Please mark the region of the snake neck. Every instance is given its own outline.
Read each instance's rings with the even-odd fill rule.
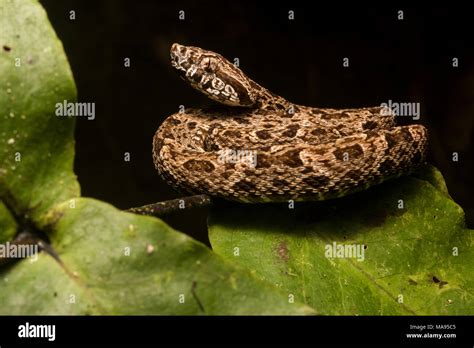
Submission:
[[[254,98],[255,102],[253,106],[255,108],[270,111],[276,111],[285,112],[291,114],[298,111],[297,106],[284,98],[276,94],[261,86],[252,80],[249,81],[251,88],[254,92]]]

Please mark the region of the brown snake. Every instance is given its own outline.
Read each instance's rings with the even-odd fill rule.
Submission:
[[[247,203],[320,200],[343,196],[369,187],[391,178],[406,174],[425,159],[428,137],[427,129],[420,125],[395,127],[395,117],[387,108],[375,107],[352,109],[323,109],[293,104],[285,99],[272,93],[249,78],[239,69],[219,54],[199,48],[173,44],[171,51],[171,63],[184,80],[203,93],[222,104],[202,109],[186,109],[168,117],[157,130],[153,140],[153,156],[156,169],[164,180],[178,190],[193,194],[203,193],[216,197]]]

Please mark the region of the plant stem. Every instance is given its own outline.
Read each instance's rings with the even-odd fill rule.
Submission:
[[[211,199],[208,195],[203,194],[191,196],[149,204],[144,206],[131,208],[125,211],[137,214],[143,215],[160,216],[186,209],[186,210],[191,209],[198,207],[203,207],[208,206],[212,203]]]

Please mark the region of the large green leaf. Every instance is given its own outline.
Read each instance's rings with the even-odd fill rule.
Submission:
[[[76,92],[72,75],[61,43],[56,36],[47,19],[46,14],[37,1],[3,0],[0,3],[0,197],[18,214],[25,214],[38,225],[42,224],[41,217],[49,208],[71,197],[79,196],[79,187],[73,171],[74,138],[73,140],[74,119],[55,116],[55,104],[65,100],[75,102]]]
[[[474,314],[473,289],[474,260],[473,249],[473,231],[465,228],[463,210],[448,196],[441,174],[432,167],[427,167],[415,175],[394,180],[354,195],[326,202],[298,204],[292,210],[285,205],[217,207],[212,211],[209,224],[210,238],[214,251],[231,260],[246,267],[261,278],[272,283],[298,300],[316,308],[324,314],[369,315],[413,314],[428,315],[447,315]],[[326,251],[333,245],[353,245],[362,246],[360,257],[363,261],[353,258],[327,258]]]
[[[60,205],[49,214],[51,245],[59,256],[61,263],[46,253],[41,253],[36,262],[25,260],[8,267],[0,273],[0,314],[171,314],[175,315],[206,314],[310,314],[315,312],[308,307],[291,301],[271,285],[257,279],[245,270],[240,270],[191,238],[172,229],[158,219],[121,212],[109,205],[95,200],[81,198]]]

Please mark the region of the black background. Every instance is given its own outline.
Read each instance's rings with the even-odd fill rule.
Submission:
[[[421,123],[429,128],[431,144],[429,161],[440,169],[445,178],[451,195],[465,210],[469,227],[474,226],[474,200],[471,189],[474,182],[473,140],[474,120],[474,53],[469,8],[452,7],[420,6],[416,8],[394,4],[374,7],[360,3],[350,6],[336,2],[331,5],[288,2],[284,3],[229,1],[151,1],[111,0],[92,1],[82,0],[42,0],[51,21],[65,48],[76,80],[80,102],[96,102],[96,119],[91,122],[82,117],[77,120],[75,169],[82,187],[82,194],[107,201],[122,209],[178,197],[157,175],[152,162],[151,145],[153,134],[164,119],[177,111],[180,104],[186,107],[198,107],[211,103],[206,97],[193,90],[177,77],[169,63],[169,48],[173,42],[200,47],[218,52],[230,59],[238,56],[242,70],[262,85],[296,103],[314,106],[338,108],[374,106],[389,100],[421,103]],[[170,215],[164,219],[174,227],[207,243],[206,209]],[[350,68],[344,68],[341,61],[345,57],[350,58]],[[295,21],[288,20],[288,10],[295,11]],[[452,67],[452,57],[459,58],[459,68]],[[124,152],[131,152],[131,162],[124,162]],[[459,152],[459,162],[452,162],[452,152]],[[185,21],[178,20],[179,10],[185,10]],[[131,59],[131,68],[123,67],[126,56]],[[404,11],[404,20],[397,19],[399,9]],[[71,10],[75,11],[76,20],[69,20]],[[410,118],[403,118],[402,123],[413,122]]]

